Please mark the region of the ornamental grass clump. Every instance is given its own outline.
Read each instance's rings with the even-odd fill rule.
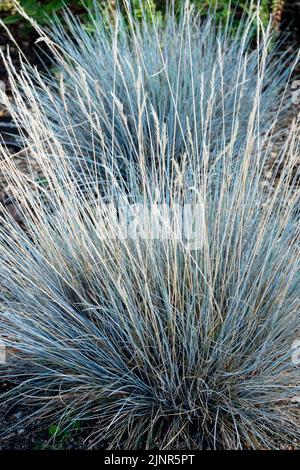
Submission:
[[[254,140],[266,132],[280,109],[283,118],[286,111],[284,106],[279,106],[289,73],[290,54],[278,53],[269,35],[265,35],[261,27],[256,41],[252,37],[258,26],[256,19],[241,21],[238,31],[232,36],[229,21],[226,27],[219,27],[212,17],[204,22],[195,14],[182,14],[178,22],[170,12],[163,24],[146,21],[135,21],[129,9],[126,17],[116,14],[111,23],[97,10],[90,18],[92,34],[71,14],[65,16],[65,22],[54,21],[50,31],[45,32],[30,19],[40,35],[39,43],[47,45],[49,52],[46,62],[51,73],[46,76],[30,65],[19,72],[9,67],[16,101],[21,99],[24,107],[38,113],[45,126],[57,136],[67,157],[73,160],[77,172],[87,173],[96,166],[100,175],[103,158],[103,147],[112,153],[124,177],[131,166],[136,164],[141,150],[148,155],[145,162],[148,166],[153,164],[152,154],[157,152],[155,145],[157,128],[168,136],[164,151],[166,168],[188,150],[189,141],[200,159],[202,153],[209,152],[212,158],[220,152],[224,143],[231,142],[235,157],[241,152],[247,139],[248,123],[254,100],[259,99],[259,132],[253,135]],[[40,126],[39,120],[26,120],[21,106],[17,106],[13,113],[15,119],[21,126],[26,137],[25,144],[35,146],[34,137]],[[211,125],[205,134],[205,139],[200,138],[209,121]],[[45,156],[52,158],[45,145]],[[31,143],[27,136],[33,136]],[[22,91],[22,98],[17,97]]]
[[[88,34],[70,15],[67,20],[72,36],[66,35],[60,25],[55,24],[49,37],[39,30],[56,58],[55,76],[43,76],[24,64],[18,75],[9,59],[5,59],[15,100],[11,103],[1,94],[18,126],[29,166],[33,158],[43,173],[43,184],[31,174],[23,174],[4,150],[1,164],[23,224],[19,224],[8,211],[1,217],[0,238],[1,307],[0,336],[7,349],[7,363],[1,366],[2,376],[15,386],[1,397],[2,403],[29,405],[24,424],[39,417],[66,427],[79,422],[92,427],[88,445],[130,449],[153,448],[247,449],[276,448],[278,441],[300,439],[299,418],[296,401],[300,393],[299,368],[293,361],[293,344],[299,336],[299,203],[294,166],[300,145],[299,124],[296,119],[276,163],[282,169],[278,184],[271,190],[262,190],[264,171],[279,118],[286,113],[283,95],[291,69],[287,67],[285,58],[274,52],[271,34],[259,26],[256,48],[248,51],[248,34],[255,17],[247,21],[233,39],[227,31],[219,32],[210,20],[202,25],[187,7],[178,23],[171,15],[165,24],[136,23],[131,16],[127,27],[120,15],[109,25],[95,22],[95,33]]]

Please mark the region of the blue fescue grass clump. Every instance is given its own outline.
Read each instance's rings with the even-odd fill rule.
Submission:
[[[99,19],[91,36],[72,18],[68,19],[73,36],[65,35],[60,25],[53,26],[51,39],[39,30],[54,52],[59,73],[54,78],[44,77],[24,65],[18,77],[8,58],[7,62],[15,102],[5,101],[19,126],[29,163],[34,158],[41,169],[48,187],[17,169],[13,160],[4,154],[2,165],[26,230],[7,213],[2,216],[0,231],[1,316],[0,335],[7,348],[8,363],[2,367],[2,375],[16,386],[1,398],[6,404],[25,403],[36,405],[26,422],[39,416],[66,426],[79,421],[93,423],[92,445],[101,443],[110,448],[209,448],[214,449],[275,448],[281,439],[299,439],[299,416],[295,399],[300,394],[299,369],[292,361],[292,344],[299,334],[299,224],[295,216],[300,196],[293,188],[296,178],[293,169],[300,145],[299,124],[296,120],[277,160],[285,163],[277,187],[271,191],[262,191],[263,175],[278,117],[286,112],[280,94],[287,85],[290,68],[286,69],[285,57],[277,57],[276,67],[270,55],[271,33],[260,27],[256,50],[247,51],[249,29],[254,19],[250,19],[234,39],[217,31],[211,21],[201,25],[187,8],[178,24],[171,16],[163,26],[130,20],[131,28],[124,28],[122,17],[115,18],[109,30]],[[129,211],[135,202],[151,208],[163,203],[171,208],[201,202],[201,246],[191,246],[170,230],[164,240],[138,236],[122,237],[111,217],[111,204],[118,206],[119,200]]]
[[[47,34],[36,25],[41,38],[49,47],[53,73],[44,77],[36,70],[31,67],[24,69],[21,76],[15,71],[15,83],[20,85],[23,93],[24,106],[32,107],[32,100],[39,102],[39,112],[44,123],[59,139],[67,155],[72,159],[76,152],[76,170],[86,172],[96,165],[101,175],[103,151],[113,152],[124,176],[139,157],[140,148],[149,155],[148,165],[153,164],[150,155],[156,152],[155,142],[157,129],[163,130],[168,136],[165,152],[166,167],[170,169],[170,162],[189,150],[189,144],[194,146],[198,158],[208,150],[212,158],[220,152],[225,142],[232,143],[235,156],[241,152],[247,137],[249,119],[254,101],[259,97],[260,129],[257,135],[263,135],[270,127],[270,123],[278,111],[278,106],[291,69],[287,65],[291,55],[280,53],[280,59],[269,34],[264,34],[257,17],[242,21],[235,35],[231,35],[230,20],[224,30],[211,16],[204,22],[195,14],[184,11],[177,22],[171,12],[163,23],[153,23],[145,18],[142,22],[134,21],[128,5],[126,20],[119,13],[109,25],[98,10],[91,16],[94,33],[87,31],[73,15],[66,15],[64,23],[54,22],[51,31]],[[15,110],[15,118],[20,120],[27,135],[35,135],[34,123],[23,119],[20,108]],[[258,28],[258,45],[250,51],[254,31]],[[211,124],[204,138],[200,138],[209,120]],[[31,84],[30,91],[24,91],[24,81]],[[231,135],[234,131],[236,135],[234,142]],[[283,115],[286,109],[280,108]]]

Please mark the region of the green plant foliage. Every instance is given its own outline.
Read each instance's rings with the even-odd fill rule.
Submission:
[[[134,16],[138,19],[141,20],[143,16],[144,15],[150,22],[152,17],[156,17],[158,20],[162,20],[163,16],[163,14],[162,9],[159,9],[156,1],[154,0],[145,0],[141,2],[140,0],[133,0],[132,4],[132,8]]]
[[[75,421],[70,425],[64,429],[59,426],[60,425],[54,424],[50,425],[48,429],[48,432],[51,437],[58,437],[64,440],[70,437],[72,431],[79,428],[79,421]]]
[[[56,450],[62,449],[65,443],[69,440],[71,436],[73,431],[74,431],[80,427],[80,422],[77,420],[73,422],[67,427],[63,428],[59,425],[57,424],[53,424],[49,426],[48,431],[49,436],[54,439],[56,444],[55,447]]]
[[[19,3],[20,5],[28,15],[32,17],[42,24],[47,23],[49,15],[59,11],[65,6],[63,5],[71,2],[65,2],[62,0],[53,0],[46,2],[40,2],[36,0],[21,0]],[[22,15],[13,12],[13,14],[8,15],[2,20],[6,24],[12,24],[23,20]]]
[[[102,5],[104,13],[113,8],[115,4],[124,5],[122,0],[117,1],[91,0],[84,1],[80,0],[50,0],[43,2],[36,0],[19,0],[19,4],[28,15],[32,17],[41,24],[47,24],[51,15],[55,13],[60,14],[65,6],[76,10],[80,15],[86,24],[86,29],[91,30],[91,23],[89,19],[89,12],[93,10],[95,3]],[[233,27],[237,26],[242,15],[257,7],[259,2],[255,0],[190,0],[199,11],[201,16],[206,16],[210,10],[214,10],[218,21],[225,23],[231,13],[234,16]],[[167,4],[167,0],[130,0],[133,15],[140,20],[143,16],[150,21],[153,17],[160,21],[162,20]],[[3,19],[4,23],[8,25],[19,22],[23,20],[22,16],[13,10],[13,2],[6,2],[7,6],[2,10],[7,12]],[[272,5],[270,0],[260,0],[260,15],[264,24],[268,23]],[[182,6],[182,0],[175,0],[174,4],[175,10],[179,11]]]
[[[238,23],[241,17],[245,13],[249,13],[259,5],[260,10],[260,14],[261,20],[266,24],[269,20],[270,14],[271,4],[270,0],[261,0],[260,2],[257,0],[208,0],[193,0],[193,2],[197,8],[199,8],[201,14],[205,16],[208,12],[211,9],[215,10],[217,18],[221,21],[226,21],[230,13],[234,15],[235,19],[235,23]],[[177,1],[178,5],[180,5],[181,1]]]

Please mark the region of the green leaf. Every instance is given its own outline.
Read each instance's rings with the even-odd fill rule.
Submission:
[[[49,3],[41,7],[40,10],[44,13],[42,14],[47,15],[55,12],[63,8],[64,2],[61,0],[54,0]]]
[[[70,429],[70,430],[74,430],[79,428],[80,426],[80,421],[78,420],[76,420],[71,424]]]
[[[36,0],[28,0],[23,2],[22,1],[21,5],[26,12],[29,16],[35,16],[38,10],[39,6]]]
[[[14,14],[16,15],[8,15],[2,19],[3,23],[7,25],[16,23],[22,20],[22,16],[18,14]]]

